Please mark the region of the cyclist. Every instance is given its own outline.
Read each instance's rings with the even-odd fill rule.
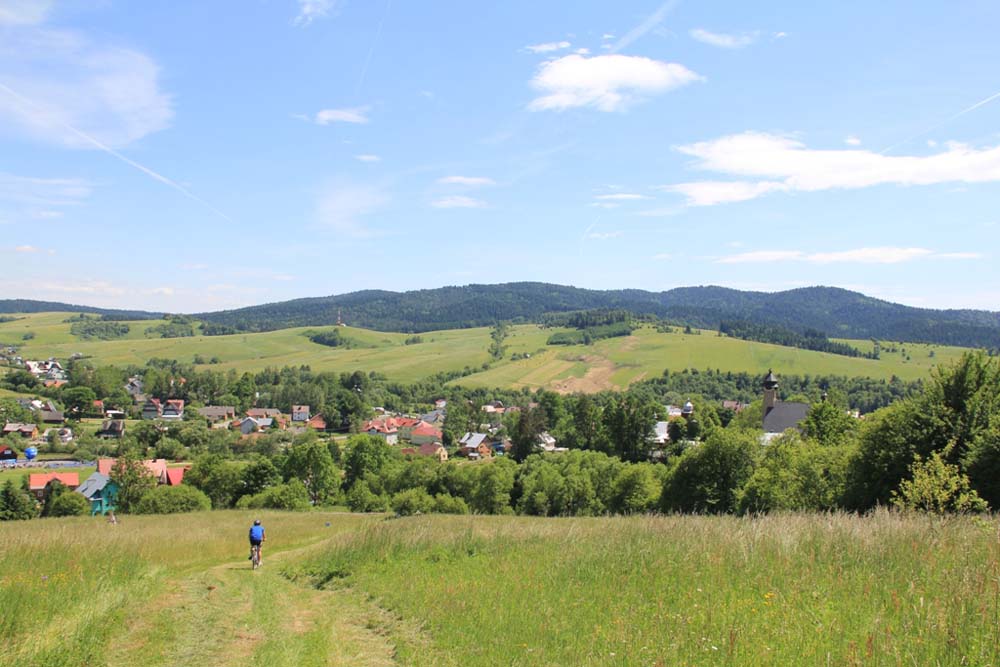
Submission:
[[[258,549],[259,559],[258,563],[262,563],[262,544],[266,539],[265,530],[259,519],[256,519],[251,527],[249,531],[249,539],[251,550],[250,555],[248,559],[252,560],[253,554],[253,549],[256,545]]]

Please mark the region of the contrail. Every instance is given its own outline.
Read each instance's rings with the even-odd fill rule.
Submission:
[[[382,16],[379,23],[376,33],[373,39],[359,78],[355,93],[355,97],[359,96],[367,74],[368,68],[378,41],[382,32],[383,26],[390,8],[391,0],[386,0]]]
[[[667,0],[654,12],[640,24],[631,30],[625,35],[612,47],[611,52],[616,53],[625,48],[661,23],[668,14],[679,4],[679,0]]]
[[[925,135],[943,126],[968,113],[993,101],[1000,98],[1000,91],[964,109],[944,120],[920,132],[890,146],[879,152],[883,155],[912,140]]]
[[[129,158],[108,146],[92,136],[61,120],[54,118],[55,123],[97,148],[107,153],[158,181],[176,190],[190,199],[201,204],[217,215],[230,222],[235,222],[234,220],[208,202],[193,193],[178,183]],[[40,105],[14,91],[7,85],[0,83],[0,88],[16,100],[44,114],[47,110]]]

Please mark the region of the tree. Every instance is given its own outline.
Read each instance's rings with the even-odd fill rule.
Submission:
[[[348,439],[344,461],[345,474],[344,483],[345,488],[349,488],[358,480],[369,474],[378,475],[387,462],[396,457],[396,451],[382,439],[374,436],[366,435],[356,435]]]
[[[753,474],[740,493],[739,510],[744,513],[763,512],[777,510],[804,511],[831,511],[841,506],[847,478],[847,466],[854,449],[850,446],[822,446],[811,440],[805,440],[796,432],[791,432],[771,441],[763,450],[763,454]]]
[[[197,458],[190,469],[185,473],[183,483],[200,490],[210,499],[212,507],[216,509],[225,509],[233,506],[243,488],[243,471],[240,465],[235,462],[227,460],[219,454],[206,454]]]
[[[202,511],[208,511],[212,505],[211,501],[205,493],[192,486],[182,485],[173,487],[159,486],[149,491],[140,499],[135,512],[141,514],[169,514]]]
[[[511,499],[511,492],[514,486],[514,477],[516,465],[505,457],[485,465],[477,466],[476,485],[473,492],[471,506],[474,512],[484,514],[512,514]]]
[[[843,444],[849,440],[857,433],[857,421],[842,408],[835,405],[831,402],[820,402],[812,405],[802,425],[803,430],[807,436],[814,439],[820,444],[826,446],[834,446]]]
[[[615,480],[611,507],[612,511],[624,514],[630,514],[648,512],[655,509],[662,487],[661,483],[654,474],[654,470],[651,464],[640,463],[627,466],[621,472]]]
[[[660,504],[663,511],[675,511],[718,514],[734,512],[740,491],[753,473],[760,446],[754,434],[745,432],[734,432],[727,429],[717,431],[699,446],[685,451],[664,486]]]
[[[286,479],[298,478],[304,484],[313,504],[320,504],[336,496],[340,481],[340,472],[335,465],[327,447],[317,439],[312,441],[295,445],[289,450],[284,466]]]
[[[34,415],[31,410],[23,407],[13,398],[0,398],[0,423],[16,422],[23,423],[29,423],[34,422]]]
[[[64,484],[57,479],[53,479],[46,486],[43,493],[41,514],[42,518],[51,516],[52,506],[57,499],[64,494],[70,491]]]
[[[573,422],[577,446],[582,449],[602,451],[608,451],[609,444],[602,421],[602,411],[599,405],[586,393],[578,397],[573,408]]]
[[[379,496],[374,493],[366,481],[362,479],[357,481],[349,490],[346,497],[347,504],[350,510],[354,512],[380,512],[385,511],[387,504],[385,498]]]
[[[647,458],[650,446],[649,439],[653,434],[656,421],[656,405],[632,393],[627,393],[618,397],[604,412],[605,427],[615,450],[624,461],[637,462]]]
[[[34,499],[25,491],[17,487],[12,480],[8,479],[0,490],[0,521],[33,519],[38,513]]]
[[[242,479],[242,487],[239,495],[256,495],[271,487],[276,486],[282,482],[281,474],[271,460],[263,456],[256,455],[250,464],[243,470]]]
[[[85,515],[89,512],[91,507],[90,502],[82,495],[73,491],[62,494],[52,502],[48,516],[52,517],[79,516]]]
[[[937,514],[977,512],[985,512],[988,508],[986,502],[972,489],[968,478],[960,472],[958,466],[946,463],[942,452],[934,451],[927,460],[915,459],[911,467],[911,478],[902,481],[898,490],[892,493],[892,504],[899,508]]]
[[[92,410],[93,404],[97,397],[93,389],[86,386],[78,386],[64,389],[62,393],[62,400],[67,411],[75,415],[88,415]]]
[[[126,513],[134,511],[143,495],[157,485],[157,481],[151,472],[132,454],[127,452],[114,461],[110,474],[110,478],[118,487],[116,499],[116,504],[119,511]]]
[[[393,496],[391,503],[392,510],[399,516],[409,516],[417,514],[424,514],[433,511],[435,503],[434,499],[422,488],[412,488],[400,492]]]
[[[512,446],[511,455],[516,461],[521,462],[537,450],[539,443],[538,437],[546,428],[546,413],[539,407],[522,411],[514,427],[511,437]]]
[[[491,338],[491,344],[489,345],[488,352],[493,359],[498,360],[502,359],[505,355],[506,347],[504,343],[508,335],[508,328],[506,322],[498,321],[493,327],[490,334]]]
[[[268,487],[259,493],[242,497],[237,503],[237,507],[248,509],[273,509],[291,511],[302,511],[311,509],[309,495],[304,485],[299,479],[293,479],[288,482]]]

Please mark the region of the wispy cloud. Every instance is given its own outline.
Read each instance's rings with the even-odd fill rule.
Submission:
[[[856,135],[850,135],[845,138],[844,142],[848,145],[853,146],[860,146],[862,142]]]
[[[631,44],[659,26],[676,6],[680,0],[667,0],[645,19],[622,37],[619,41],[615,43],[611,49],[612,53],[617,53],[631,45]],[[613,38],[613,36],[605,35],[605,37]]]
[[[0,172],[0,203],[9,203],[26,206],[55,207],[74,206],[82,203],[90,197],[93,185],[83,179],[73,178],[44,178],[26,177]],[[48,213],[59,213],[56,211],[48,211]],[[41,215],[38,217],[54,217]]]
[[[697,41],[719,48],[730,49],[739,49],[753,44],[758,38],[760,34],[756,32],[736,34],[716,33],[700,28],[689,30],[690,36]]]
[[[624,111],[631,104],[645,96],[662,93],[702,80],[702,77],[680,64],[668,63],[640,56],[605,55],[589,57],[573,54],[543,63],[530,84],[543,94],[528,105],[530,111],[560,111],[577,107],[591,107],[604,112]]]
[[[650,199],[651,197],[644,195],[633,193],[615,193],[613,194],[608,194],[596,195],[595,199],[601,200],[622,201],[633,201]]]
[[[42,23],[47,17],[52,8],[53,0],[5,0],[0,5],[0,25],[32,25]]]
[[[293,25],[304,27],[309,25],[315,20],[336,15],[340,3],[336,0],[298,0],[299,12],[296,17],[292,20]]]
[[[802,262],[814,264],[853,263],[866,264],[896,264],[921,259],[974,260],[983,257],[977,253],[938,253],[927,248],[915,247],[863,247],[844,251],[808,252],[797,250],[761,250],[729,255],[715,259],[716,263],[725,264],[793,262]]]
[[[372,163],[381,161],[380,156],[372,154],[360,154],[354,156],[356,160],[363,162]]]
[[[558,41],[525,46],[524,50],[537,54],[542,53],[548,53],[570,48],[572,46],[570,42],[566,41]]]
[[[385,192],[375,186],[334,183],[322,190],[317,203],[316,216],[320,225],[349,237],[362,238],[373,236],[377,233],[367,225],[366,219],[381,209],[388,203],[389,199]]]
[[[334,109],[325,109],[316,113],[313,120],[316,124],[324,126],[333,123],[341,122],[357,124],[367,124],[369,121],[367,114],[370,108],[366,106],[361,107]]]
[[[448,209],[457,208],[483,208],[487,205],[484,201],[471,197],[459,195],[453,195],[440,198],[432,202],[431,205],[436,208]]]
[[[622,237],[624,232],[620,231],[612,231],[610,232],[590,232],[586,235],[588,239],[597,240],[607,240]]]
[[[773,192],[811,192],[836,189],[856,189],[888,184],[915,186],[948,183],[979,183],[1000,181],[1000,146],[978,149],[960,143],[949,143],[944,151],[924,156],[889,156],[862,149],[810,149],[796,139],[764,133],[748,132],[678,147],[679,151],[696,159],[693,166],[697,169],[757,180],[719,181],[702,181],[663,186],[663,190],[684,194],[689,206],[702,206],[750,200]]]
[[[495,185],[495,181],[490,178],[486,177],[468,176],[455,175],[438,178],[437,183],[445,185],[457,185],[473,187],[488,186]]]
[[[14,248],[14,251],[18,253],[30,254],[43,253],[51,254],[55,254],[55,250],[48,250],[31,245],[19,245]]]
[[[149,56],[136,50],[95,43],[84,32],[57,30],[27,25],[6,30],[0,44],[0,62],[4,63],[0,92],[0,132],[72,148],[95,148],[94,144],[79,135],[85,134],[108,146],[120,148],[169,126],[173,115],[172,98],[160,89],[158,65]]]

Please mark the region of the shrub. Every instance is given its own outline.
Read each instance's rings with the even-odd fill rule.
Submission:
[[[381,512],[386,510],[386,499],[373,493],[367,482],[363,480],[358,480],[351,488],[347,495],[347,504],[351,511],[358,512]]]
[[[460,497],[456,497],[446,494],[439,494],[434,497],[433,512],[444,514],[469,514],[469,508],[466,502]]]
[[[311,506],[308,493],[303,483],[297,479],[292,479],[288,483],[272,486],[254,495],[242,497],[237,504],[238,509],[273,509],[295,511],[309,510]]]
[[[393,496],[391,503],[392,510],[398,515],[403,516],[407,516],[431,512],[435,501],[423,488],[412,488],[400,492]]]
[[[970,486],[969,479],[959,471],[957,466],[946,463],[939,452],[935,451],[927,460],[922,460],[917,455],[911,467],[912,479],[901,481],[899,490],[892,493],[892,503],[899,508],[936,514],[978,512],[987,511],[987,505]]]
[[[90,502],[81,494],[74,492],[68,492],[60,495],[54,499],[49,508],[48,516],[52,517],[75,516],[79,516],[87,514],[90,509]]]
[[[143,514],[168,514],[210,510],[212,501],[203,492],[190,485],[182,485],[173,487],[165,486],[156,487],[142,496],[136,508],[136,513]]]

